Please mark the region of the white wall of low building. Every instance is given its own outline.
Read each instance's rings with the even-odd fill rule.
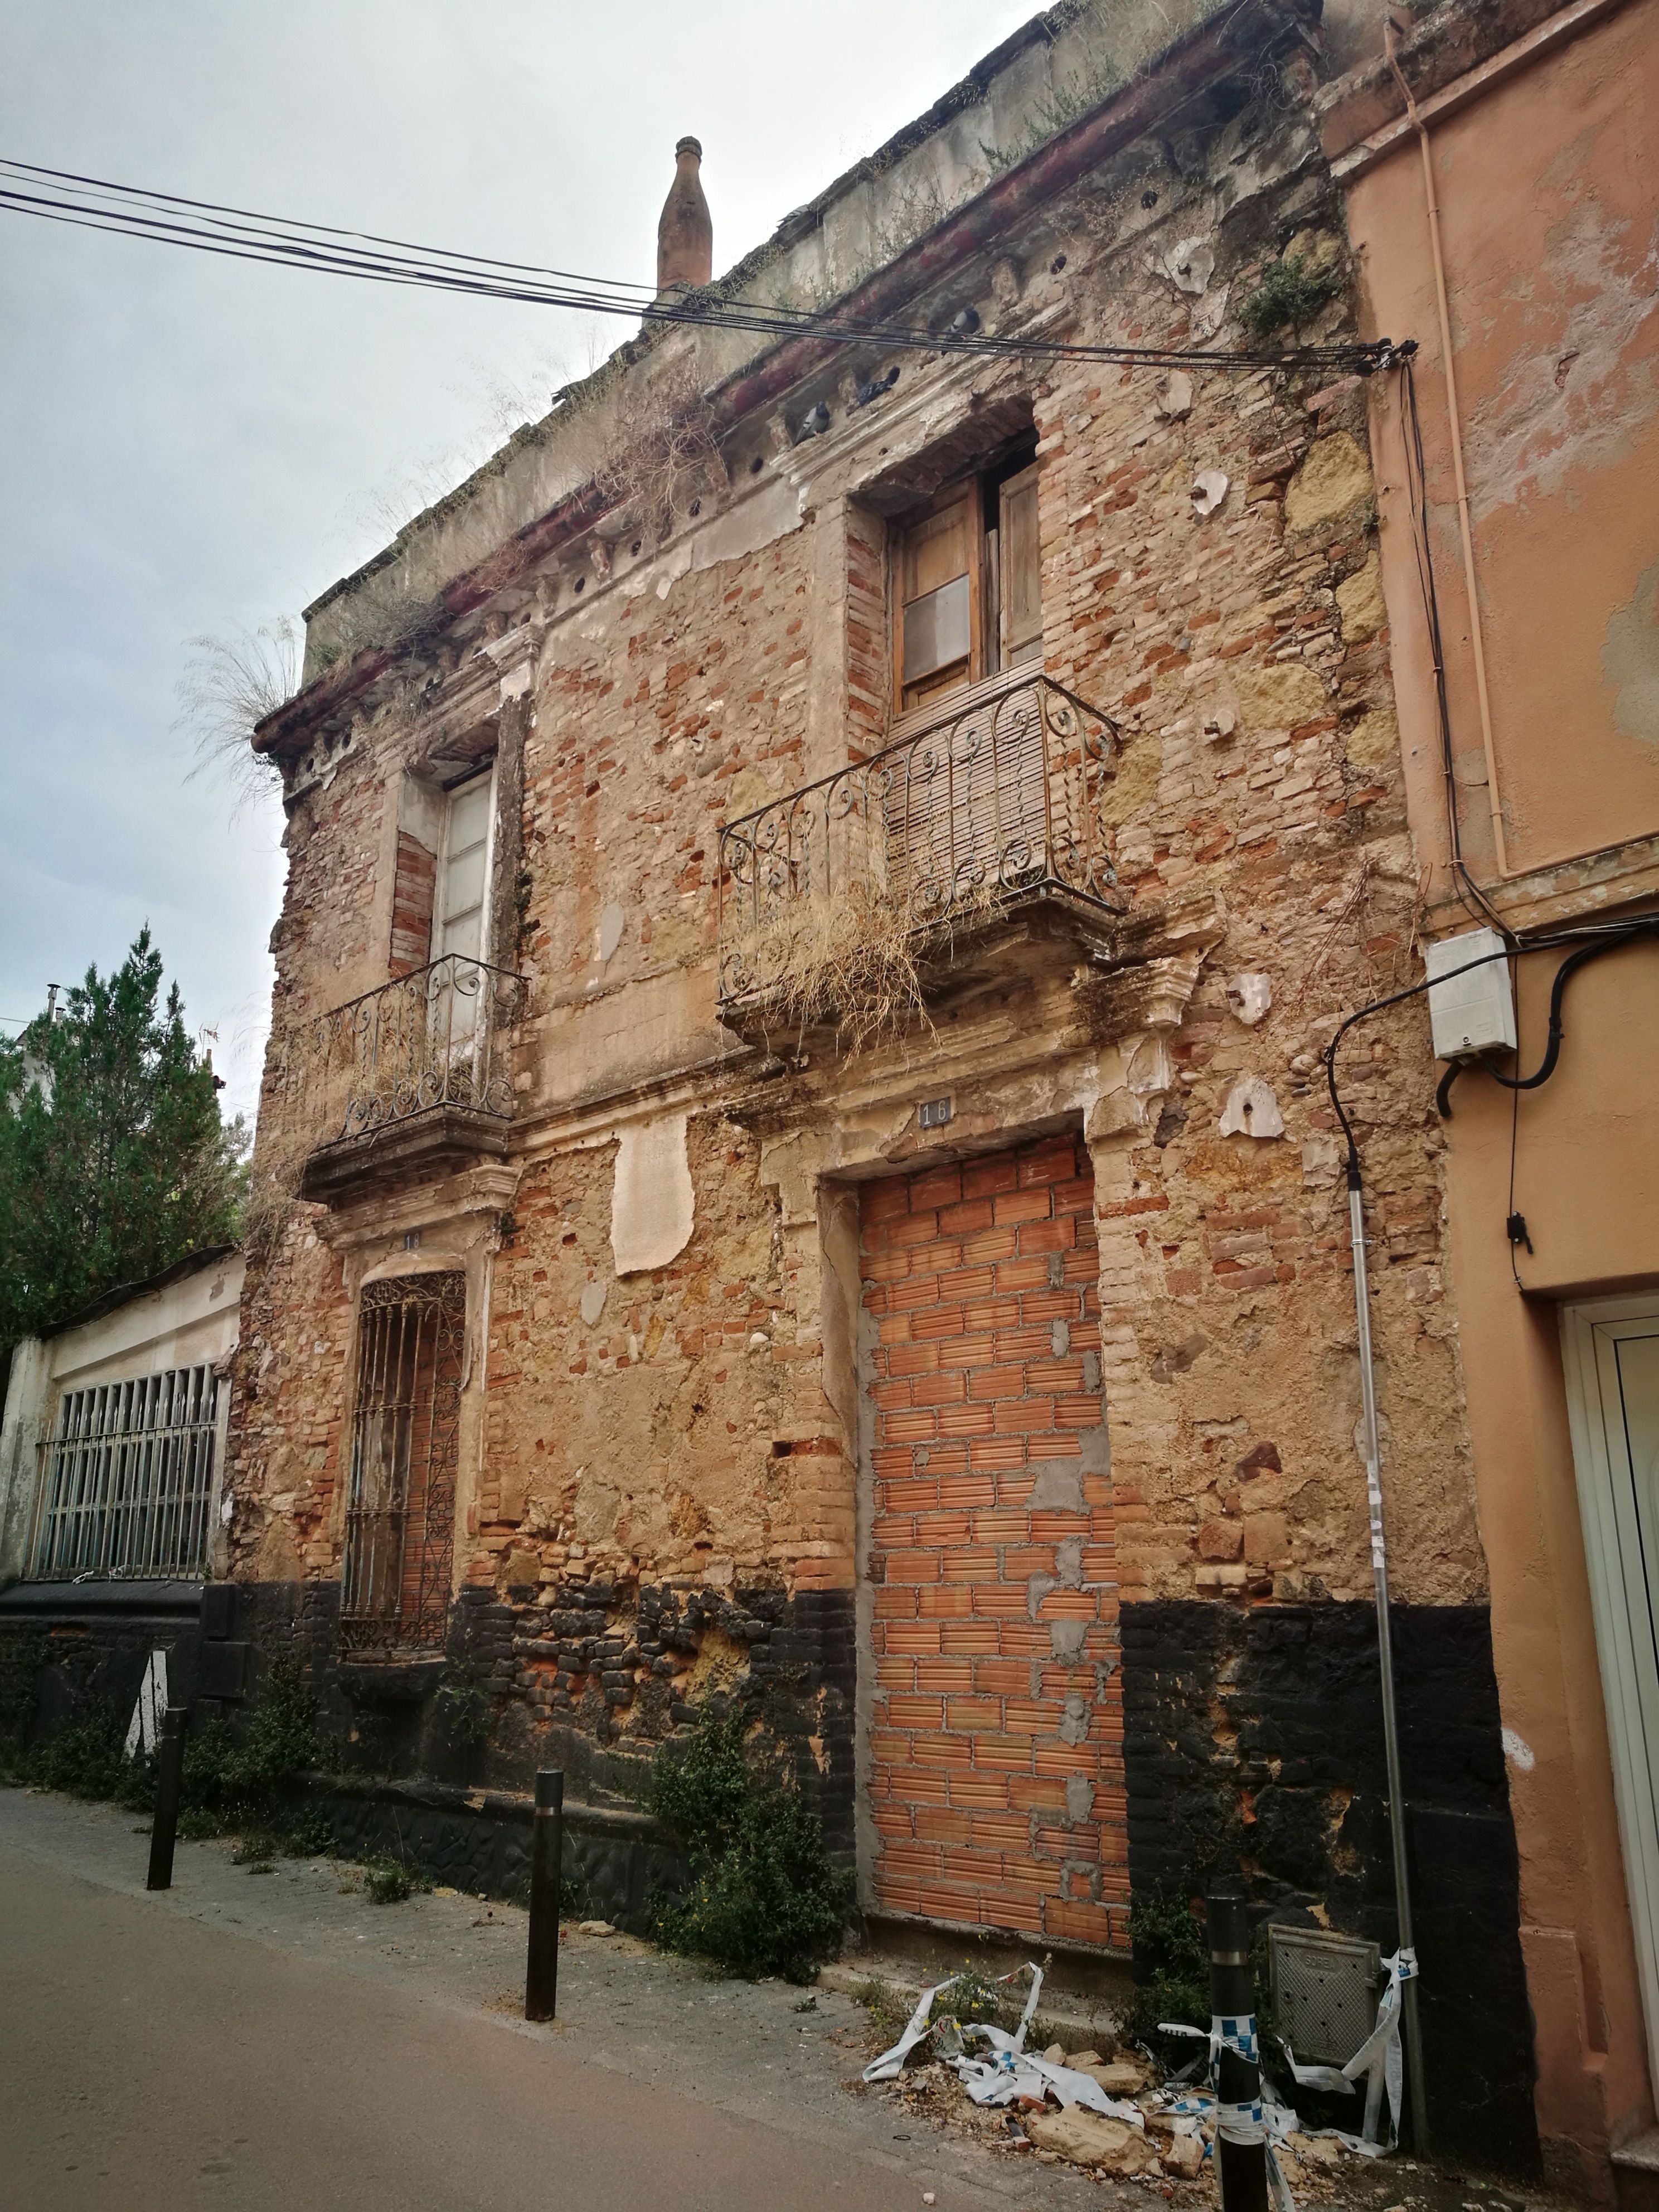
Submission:
[[[220,1252],[152,1286],[138,1286],[118,1305],[41,1339],[25,1340],[14,1351],[0,1432],[0,1581],[24,1574],[40,1468],[40,1445],[52,1433],[64,1393],[205,1363],[223,1369],[235,1346],[245,1262],[239,1252]],[[222,1392],[221,1424],[228,1397]],[[216,1463],[222,1466],[222,1435]]]

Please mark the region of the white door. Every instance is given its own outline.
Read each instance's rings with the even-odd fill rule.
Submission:
[[[1609,1729],[1617,1808],[1652,2069],[1659,2078],[1659,1297],[1603,1300],[1565,1309],[1563,1328],[1569,1404],[1597,1644]]]

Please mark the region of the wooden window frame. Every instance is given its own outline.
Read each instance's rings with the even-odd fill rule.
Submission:
[[[1017,665],[1008,655],[1003,574],[1003,518],[1008,489],[1028,482],[1040,487],[1040,465],[1030,439],[1021,439],[1012,449],[955,478],[917,509],[890,520],[888,526],[888,636],[890,673],[890,717],[893,726],[911,722]],[[968,669],[962,681],[908,706],[904,644],[904,599],[905,541],[909,533],[965,501],[969,506],[967,576],[969,604]],[[988,522],[987,509],[994,501],[998,519],[995,526]],[[1036,547],[1038,589],[1041,593],[1041,541]]]

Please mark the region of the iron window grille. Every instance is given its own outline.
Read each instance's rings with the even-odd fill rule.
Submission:
[[[210,1364],[202,1364],[64,1393],[54,1434],[44,1445],[40,1512],[31,1572],[45,1579],[191,1577],[204,1574],[214,1478],[219,1384]]]
[[[460,1397],[465,1361],[465,1282],[459,1271],[372,1283],[362,1292],[342,1589],[341,1647],[356,1656],[440,1650],[445,1642],[451,1594]]]

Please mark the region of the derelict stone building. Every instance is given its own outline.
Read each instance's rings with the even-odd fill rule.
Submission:
[[[304,687],[256,735],[283,774],[289,863],[229,1443],[228,1554],[244,1635],[304,1658],[363,1774],[417,1779],[456,1819],[555,1762],[615,1844],[643,1762],[714,1693],[741,1698],[784,1739],[874,1922],[992,1934],[1124,1966],[1133,1896],[1240,1865],[1274,1913],[1394,1941],[1357,1355],[1340,1153],[1320,1057],[1344,1012],[1411,980],[1419,891],[1389,676],[1364,360],[1362,294],[1320,132],[1323,81],[1356,61],[1356,27],[1286,0],[1175,10],[1054,9],[712,287],[687,142],[665,240],[664,301],[762,302],[775,331],[657,320],[309,613]],[[1375,1243],[1374,1325],[1389,1436],[1389,1525],[1431,2067],[1457,2054],[1469,2148],[1524,2160],[1533,2142],[1510,1820],[1442,1227],[1442,1148],[1421,1009],[1407,1005],[1370,1025],[1352,1062]],[[1282,368],[1109,361],[1070,348],[1220,352],[1316,348]],[[816,312],[873,334],[854,343],[782,319]]]

